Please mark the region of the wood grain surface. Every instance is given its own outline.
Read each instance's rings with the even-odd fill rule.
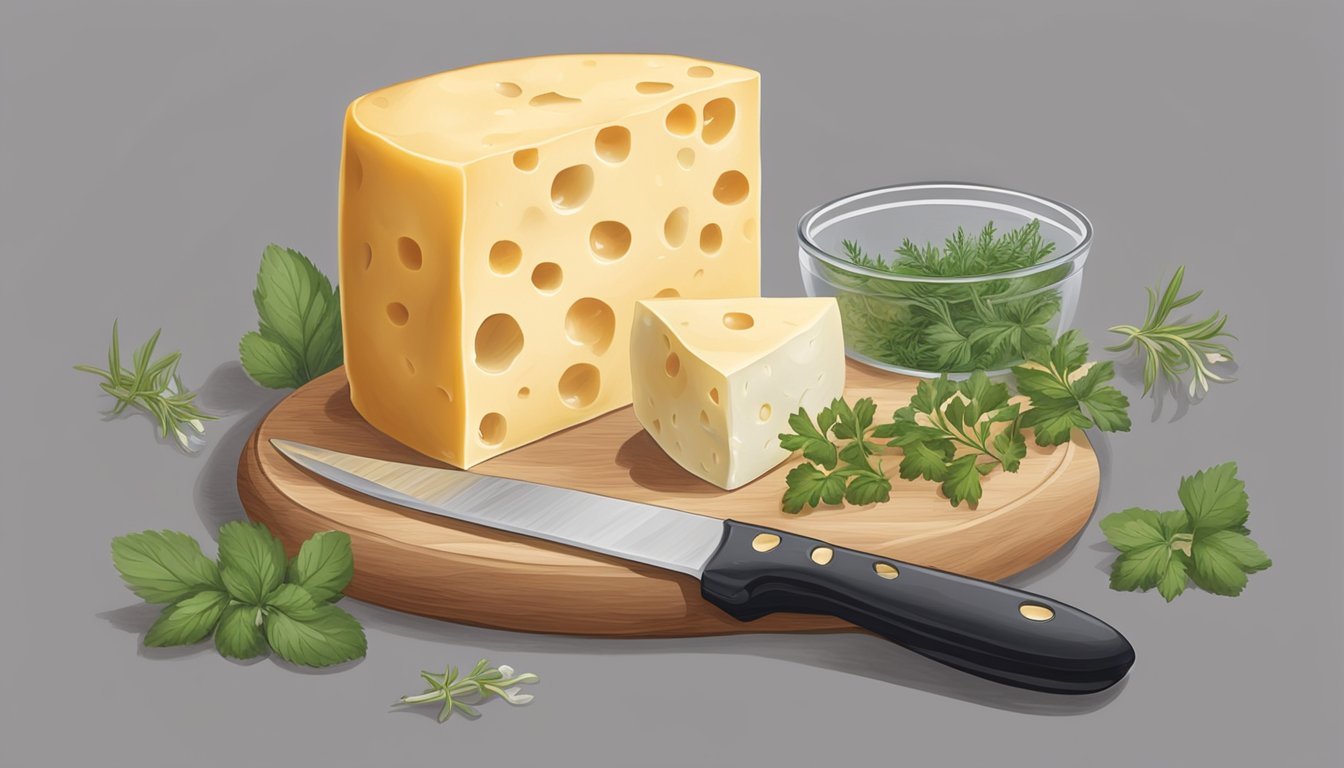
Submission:
[[[291,554],[315,531],[337,529],[352,535],[357,569],[347,595],[397,610],[471,624],[527,631],[612,636],[684,636],[742,632],[853,629],[831,617],[780,614],[741,624],[699,598],[699,581],[683,575],[384,504],[328,484],[296,467],[269,444],[271,438],[289,439],[349,453],[432,466],[439,465],[371,428],[353,409],[342,369],[337,369],[294,392],[269,413],[245,446],[238,472],[239,491],[248,515],[272,528]],[[789,516],[778,509],[791,460],[747,486],[728,493],[688,474],[662,453],[626,407],[475,466],[473,472],[567,487],[788,530],[879,555],[992,580],[1011,575],[1037,563],[1072,538],[1088,520],[1098,495],[1098,460],[1085,437],[1048,450],[1032,445],[1017,474],[990,473],[978,509],[952,508],[933,482],[895,480],[890,502],[877,506],[824,508]],[[880,418],[908,401],[917,381],[849,362],[847,396],[876,398]],[[899,455],[885,460],[884,469],[894,477]]]

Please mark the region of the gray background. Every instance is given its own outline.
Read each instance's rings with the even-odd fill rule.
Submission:
[[[1342,11],[1336,3],[824,2],[808,6],[714,2],[380,3],[381,11],[345,3],[7,2],[0,11],[0,239],[5,411],[0,512],[0,762],[6,765],[367,764],[816,765],[848,757],[913,765],[1335,765],[1341,757],[1341,516],[1338,503],[1340,342],[1338,221],[1344,202]],[[269,660],[238,665],[208,646],[159,652],[138,647],[153,614],[120,584],[107,556],[112,536],[149,527],[186,530],[212,550],[216,526],[240,515],[232,474],[244,437],[278,394],[251,386],[235,364],[237,338],[256,323],[250,293],[262,247],[273,240],[302,250],[332,273],[341,113],[354,96],[394,81],[484,60],[551,52],[615,49],[681,52],[758,68],[764,74],[764,289],[775,296],[800,291],[791,229],[802,210],[843,193],[891,182],[951,178],[1009,185],[1071,202],[1092,216],[1098,232],[1076,323],[1096,342],[1111,323],[1141,321],[1144,289],[1184,262],[1189,286],[1206,289],[1198,310],[1230,313],[1241,379],[1196,404],[1138,402],[1133,432],[1098,440],[1105,473],[1098,514],[1134,505],[1172,507],[1179,475],[1235,458],[1252,497],[1254,535],[1277,562],[1235,600],[1190,592],[1169,606],[1156,595],[1107,590],[1108,550],[1095,524],[1064,554],[1012,581],[1093,611],[1126,632],[1139,659],[1123,687],[1077,700],[1018,692],[956,674],[872,637],[857,634],[623,641],[525,635],[430,621],[348,602],[369,633],[369,657],[332,673],[303,673]],[[145,418],[99,419],[107,404],[71,363],[101,361],[113,317],[132,342],[163,325],[165,348],[184,351],[183,375],[222,420],[209,425],[209,450],[194,459],[156,441]],[[391,713],[389,702],[418,688],[417,670],[485,656],[543,676],[532,706],[486,705],[482,720],[436,726],[429,710]]]

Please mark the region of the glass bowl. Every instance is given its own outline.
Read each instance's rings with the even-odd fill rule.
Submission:
[[[923,377],[966,375],[976,370],[1002,374],[1035,349],[1051,344],[1072,323],[1092,234],[1091,222],[1077,209],[1034,195],[985,185],[940,182],[892,186],[853,194],[813,209],[801,218],[798,229],[799,261],[808,296],[836,296],[840,309],[847,353],[853,359],[892,372]],[[980,239],[984,227],[991,222],[995,230],[985,248]],[[965,239],[949,243],[960,227]]]

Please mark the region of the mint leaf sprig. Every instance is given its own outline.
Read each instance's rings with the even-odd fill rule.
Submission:
[[[790,451],[802,451],[807,461],[791,470],[786,477],[787,488],[782,501],[783,512],[796,513],[807,507],[846,502],[861,505],[890,500],[891,484],[882,469],[880,461],[874,466],[872,459],[881,447],[871,441],[876,405],[872,398],[860,398],[852,408],[843,398],[837,398],[819,412],[814,423],[803,407],[787,419],[793,432],[779,434],[781,446]],[[845,443],[840,448],[832,441],[832,437]]]
[[[999,467],[1008,472],[1016,472],[1026,454],[1026,445],[1020,430],[1020,403],[1011,403],[1007,384],[991,382],[984,372],[978,371],[959,384],[942,377],[936,380],[921,380],[910,404],[896,411],[891,422],[875,429],[874,437],[890,437],[889,446],[901,448],[904,454],[900,467],[901,478],[911,480],[921,477],[938,483],[954,508],[964,500],[974,509],[983,494],[981,478]]]
[[[1030,406],[1023,414],[1021,426],[1033,430],[1036,444],[1042,446],[1058,445],[1070,441],[1073,429],[1096,428],[1104,432],[1130,431],[1129,399],[1116,388],[1107,384],[1114,376],[1113,363],[1109,361],[1088,363],[1088,346],[1077,330],[1068,330],[1052,347],[1030,354],[1026,363],[1012,368],[1019,393],[1029,398]]]
[[[149,339],[134,352],[130,370],[122,366],[117,320],[114,320],[111,343],[108,350],[108,366],[105,370],[89,365],[75,365],[75,370],[103,377],[100,388],[117,401],[110,413],[119,415],[129,407],[134,407],[150,415],[157,422],[162,438],[173,437],[183,450],[192,451],[199,447],[204,429],[203,421],[218,418],[203,411],[194,403],[196,395],[184,386],[177,372],[181,352],[173,352],[154,361],[153,354],[162,329],[156,330]]]
[[[114,564],[128,586],[146,602],[167,604],[145,636],[144,645],[154,647],[196,644],[213,633],[217,650],[223,656],[244,660],[264,654],[268,646],[289,663],[315,667],[328,666],[364,656],[368,645],[362,627],[352,616],[334,604],[353,575],[353,558],[349,535],[335,531],[319,532],[303,543],[297,556],[286,562],[283,546],[263,525],[236,521],[220,528],[219,562],[209,560],[193,537],[175,531],[148,531],[116,537],[111,544]]]
[[[271,388],[297,387],[341,365],[343,353],[339,292],[316,266],[298,251],[271,244],[264,250],[253,298],[259,317],[258,330],[243,335],[239,345],[241,364],[250,377],[263,386]]]
[[[413,705],[443,701],[443,705],[437,719],[441,723],[449,719],[454,712],[459,712],[470,718],[480,717],[480,712],[474,707],[493,697],[498,697],[515,706],[525,705],[533,700],[533,695],[521,693],[520,685],[539,683],[539,677],[531,673],[516,674],[512,667],[505,665],[494,668],[489,666],[489,660],[482,658],[466,676],[459,678],[458,668],[449,664],[441,676],[424,670],[420,674],[429,686],[422,694],[403,696],[397,704]]]
[[[1134,348],[1144,357],[1144,396],[1152,391],[1159,376],[1173,383],[1178,382],[1185,373],[1193,371],[1187,390],[1191,398],[1208,393],[1211,382],[1229,382],[1233,379],[1217,374],[1211,365],[1234,360],[1230,349],[1217,339],[1235,337],[1224,331],[1228,318],[1218,310],[1200,322],[1170,322],[1170,316],[1177,309],[1191,304],[1201,296],[1202,290],[1180,297],[1184,268],[1180,266],[1161,295],[1149,287],[1146,317],[1143,326],[1119,325],[1111,327],[1109,331],[1126,336],[1124,341],[1106,349],[1119,352]]]
[[[1192,580],[1197,588],[1218,595],[1237,596],[1246,588],[1249,574],[1269,568],[1273,562],[1248,535],[1249,500],[1243,482],[1236,477],[1237,464],[1228,462],[1181,479],[1178,495],[1184,509],[1162,512],[1134,507],[1105,516],[1099,524],[1111,545],[1121,552],[1112,564],[1110,587],[1118,591],[1146,591],[1155,587],[1168,603],[1181,594]]]

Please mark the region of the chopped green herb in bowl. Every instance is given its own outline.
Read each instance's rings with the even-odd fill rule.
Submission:
[[[966,184],[919,184],[876,190],[846,197],[806,214],[799,225],[800,259],[808,295],[836,296],[841,312],[847,352],[852,358],[895,372],[926,377],[982,371],[1001,373],[1050,345],[1068,326],[1075,308],[1092,227],[1078,211],[1034,196],[1002,189]]]

